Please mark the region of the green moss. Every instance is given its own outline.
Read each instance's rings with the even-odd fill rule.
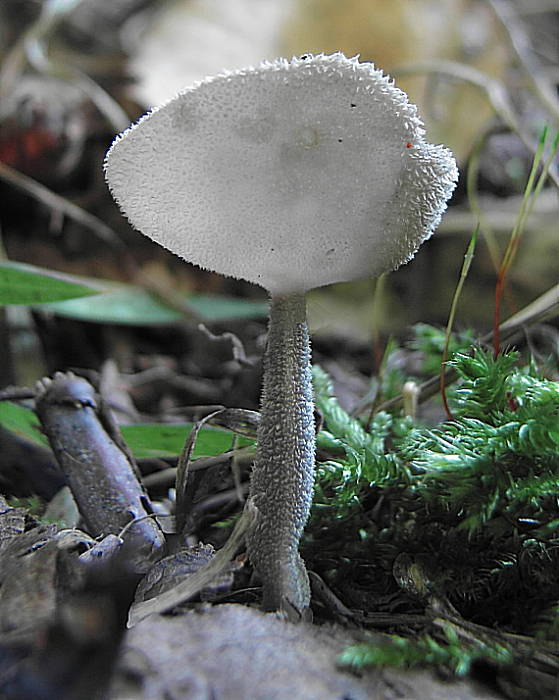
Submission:
[[[386,412],[380,412],[375,415],[367,432],[360,422],[342,409],[334,396],[330,378],[320,367],[313,367],[313,374],[317,407],[325,420],[325,428],[321,433],[319,445],[340,452],[339,458],[319,462],[313,506],[315,518],[324,514],[330,519],[344,518],[360,507],[361,498],[367,490],[373,487],[384,487],[409,481],[409,474],[406,466],[395,453],[388,451],[387,441],[399,434],[401,440],[412,427],[411,420],[404,418],[397,418]]]
[[[324,418],[325,430],[321,435],[318,466],[314,508],[303,554],[311,567],[318,571],[346,604],[374,612],[422,614],[438,600],[450,605],[465,622],[486,629],[525,635],[529,640],[557,639],[559,592],[559,383],[540,375],[533,362],[521,363],[518,353],[494,355],[479,347],[467,354],[459,352],[450,360],[460,380],[450,396],[455,419],[433,427],[422,426],[396,413],[377,412],[367,431],[361,421],[345,413],[333,395],[330,379],[322,370],[315,368],[316,403]],[[385,664],[396,665],[441,664],[457,675],[465,674],[477,658],[497,665],[508,662],[514,653],[498,634],[490,642],[472,632],[471,643],[455,643],[427,623],[418,638],[408,639],[407,632],[347,651],[342,660],[350,665]],[[408,562],[402,575],[400,562]],[[396,615],[393,632],[399,629]]]
[[[396,635],[391,635],[373,643],[356,645],[348,648],[339,656],[339,663],[343,666],[349,666],[355,669],[363,668],[368,666],[406,668],[421,666],[439,666],[447,669],[457,676],[464,676],[469,673],[474,663],[482,661],[502,665],[511,664],[514,658],[511,649],[505,645],[490,641],[484,641],[473,639],[466,640],[457,633],[453,627],[447,625],[439,641],[430,635],[422,635],[415,639],[411,639]]]

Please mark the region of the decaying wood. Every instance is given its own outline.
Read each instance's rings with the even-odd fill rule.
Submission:
[[[38,385],[36,412],[53,451],[63,471],[88,530],[94,537],[111,534],[118,535],[126,528],[123,538],[125,546],[129,545],[130,557],[139,569],[144,570],[163,555],[165,550],[165,539],[155,519],[151,517],[153,511],[148,497],[140,483],[132,457],[102,400],[87,381],[70,373],[56,373],[53,379],[44,379]]]

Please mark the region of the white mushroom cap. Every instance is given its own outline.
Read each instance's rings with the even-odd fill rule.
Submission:
[[[375,67],[339,53],[263,62],[260,66],[218,75],[195,85],[148,114],[117,138],[106,156],[106,176],[112,194],[134,227],[186,260],[213,271],[259,284],[274,294],[303,291],[336,282],[375,276],[407,262],[438,224],[457,180],[456,164],[448,149],[425,142],[423,125],[405,94]]]

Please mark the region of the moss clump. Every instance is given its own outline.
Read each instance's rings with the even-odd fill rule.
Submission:
[[[368,611],[428,615],[433,606],[453,612],[447,618],[505,633],[558,640],[556,617],[559,596],[559,383],[541,376],[534,364],[522,365],[516,352],[496,356],[478,347],[469,354],[456,353],[451,362],[460,380],[451,395],[454,420],[426,428],[405,417],[381,411],[374,416],[369,430],[339,407],[326,374],[315,368],[317,403],[326,425],[319,441],[319,456],[326,451],[328,458],[319,463],[314,510],[304,552],[310,564],[349,606]],[[470,647],[462,642],[455,649],[447,637],[432,637],[428,628],[420,639],[378,643],[354,653],[366,663],[389,663],[393,654],[403,663],[442,663],[454,672],[468,668],[477,654],[487,654],[492,663],[502,664],[508,644],[496,636]],[[398,631],[397,615],[392,630]]]

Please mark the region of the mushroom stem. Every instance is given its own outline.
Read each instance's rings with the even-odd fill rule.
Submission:
[[[267,347],[265,354],[261,414],[257,436],[258,446],[251,482],[251,493],[258,511],[257,519],[247,539],[248,554],[263,582],[263,606],[265,610],[283,610],[292,616],[293,610],[303,614],[310,604],[310,588],[306,569],[298,551],[299,541],[308,517],[312,500],[314,473],[315,439],[309,336],[306,318],[305,293],[292,293],[287,295],[272,296]]]

